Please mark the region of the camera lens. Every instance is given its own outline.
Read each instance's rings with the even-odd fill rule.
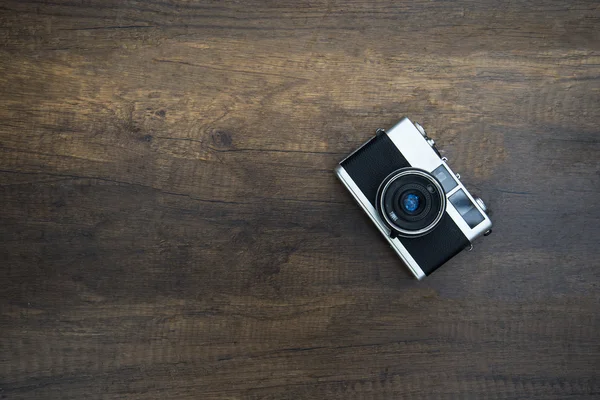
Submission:
[[[445,210],[445,194],[439,182],[431,175],[425,171],[411,168],[406,168],[392,173],[383,181],[378,192],[377,201],[378,211],[389,226],[401,236],[420,236],[426,234],[435,227],[440,220]]]

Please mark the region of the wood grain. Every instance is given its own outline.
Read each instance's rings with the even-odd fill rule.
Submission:
[[[171,0],[130,1],[5,0],[0,8],[0,399],[591,399],[600,396],[599,236],[600,164],[600,8],[596,2],[422,1],[261,1],[227,2]],[[474,252],[461,254],[422,283],[413,280],[333,174],[334,165],[381,127],[388,127],[405,115],[423,124],[468,187],[485,199],[493,211],[494,235],[476,243]]]

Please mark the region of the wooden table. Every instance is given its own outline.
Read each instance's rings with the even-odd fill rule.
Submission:
[[[600,210],[600,36],[598,3],[587,1],[507,2],[279,1],[211,2],[175,0],[122,1],[118,0],[2,1],[0,12],[0,399],[591,399],[600,397]],[[333,174],[333,166],[381,127],[388,128],[405,115],[423,124],[469,189],[487,200],[495,225],[494,234],[476,243],[473,252],[461,254],[421,283],[414,280]]]

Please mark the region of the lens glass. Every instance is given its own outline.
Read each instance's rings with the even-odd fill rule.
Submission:
[[[407,212],[412,213],[418,209],[420,200],[418,195],[411,193],[410,193],[403,197],[402,204],[404,208]]]

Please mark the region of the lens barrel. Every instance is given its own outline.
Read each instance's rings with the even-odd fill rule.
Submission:
[[[427,172],[419,169],[409,168],[403,168],[392,173],[383,181],[379,188],[377,198],[377,207],[380,214],[389,227],[400,236],[413,237],[425,235],[437,225],[441,219],[445,210],[446,198],[442,187],[435,177]]]

